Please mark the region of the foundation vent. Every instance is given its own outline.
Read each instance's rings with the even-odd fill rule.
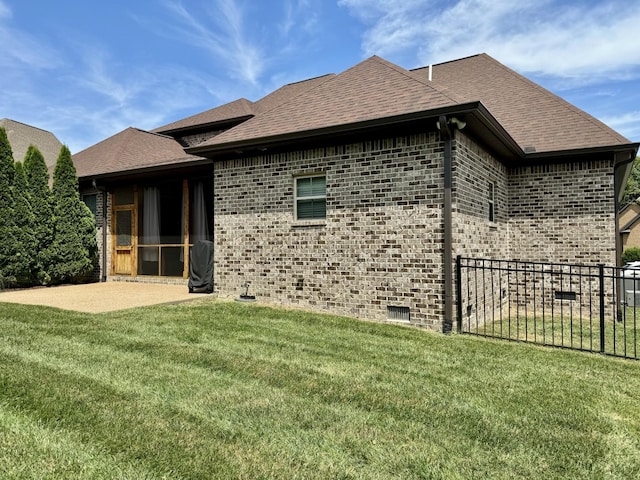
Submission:
[[[394,306],[387,306],[387,320],[391,321],[400,322],[410,322],[410,307]]]

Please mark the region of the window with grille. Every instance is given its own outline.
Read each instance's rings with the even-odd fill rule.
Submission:
[[[488,197],[488,213],[489,221],[494,223],[495,219],[495,182],[489,182]]]
[[[295,180],[295,216],[296,220],[303,220],[326,219],[326,174],[310,176],[298,177]]]

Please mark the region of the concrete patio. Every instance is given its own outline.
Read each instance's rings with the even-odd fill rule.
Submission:
[[[74,311],[90,313],[100,313],[152,305],[184,302],[199,299],[209,299],[214,297],[208,294],[190,294],[186,285],[173,285],[125,282],[106,282],[78,285],[67,285],[51,287],[41,287],[19,290],[6,290],[0,292],[0,302],[49,306]]]

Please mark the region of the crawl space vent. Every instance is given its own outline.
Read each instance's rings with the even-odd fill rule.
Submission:
[[[387,306],[387,319],[391,321],[406,322],[410,321],[410,307],[394,306]]]

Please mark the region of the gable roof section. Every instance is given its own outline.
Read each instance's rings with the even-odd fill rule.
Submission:
[[[288,84],[267,95],[254,103],[256,114],[263,113],[272,109],[315,87],[336,76],[335,74],[328,74],[322,76]]]
[[[206,160],[201,157],[185,153],[182,147],[171,137],[129,127],[121,132],[74,155],[73,160],[79,177],[95,177],[124,172],[128,172],[173,165],[194,163]]]
[[[466,101],[480,101],[499,122],[523,150],[533,146],[536,152],[547,152],[593,148],[617,145],[627,145],[631,142],[598,120],[554,94],[505,66],[486,54],[481,54],[432,66],[432,81],[435,87],[444,92],[449,92]],[[415,75],[428,81],[428,67],[411,71]]]
[[[29,146],[33,144],[37,147],[44,157],[46,165],[50,168],[54,166],[59,155],[62,144],[54,134],[48,131],[6,118],[0,119],[0,127],[5,128],[15,161],[23,161]]]
[[[283,103],[305,91],[336,75],[330,74],[323,76],[288,84],[267,95],[256,102],[252,102],[244,98],[239,99],[220,106],[177,121],[152,130],[153,133],[172,134],[219,125],[238,123],[256,115],[267,111]]]
[[[204,127],[222,123],[230,123],[233,121],[240,121],[254,115],[255,113],[254,103],[246,99],[242,98],[223,105],[177,121],[152,130],[152,133],[168,133],[181,131],[191,129],[197,127]]]
[[[258,142],[262,139],[295,134],[302,136],[324,129],[354,125],[363,122],[424,111],[458,104],[457,100],[435,88],[409,72],[381,58],[374,56],[335,76],[331,77],[274,108],[243,123],[211,139],[192,149],[194,152],[228,144]]]

